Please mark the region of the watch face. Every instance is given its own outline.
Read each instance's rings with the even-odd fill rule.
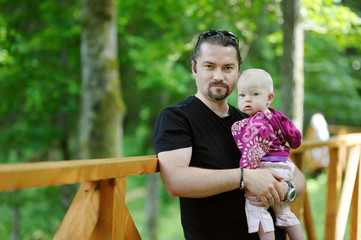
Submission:
[[[294,201],[294,200],[296,196],[296,192],[294,188],[291,188],[288,193],[287,200],[291,202]]]

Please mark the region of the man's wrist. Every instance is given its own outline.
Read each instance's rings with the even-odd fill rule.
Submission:
[[[245,190],[244,179],[244,169],[242,168],[240,168],[241,172],[240,187],[241,190]]]
[[[295,181],[289,180],[291,181],[287,181],[290,182],[292,184],[293,188],[297,189],[296,188],[296,186],[294,182]]]
[[[288,186],[288,188],[285,199],[283,200],[289,202],[293,202],[295,200],[296,196],[296,190],[292,182],[290,181],[286,181],[286,182]]]

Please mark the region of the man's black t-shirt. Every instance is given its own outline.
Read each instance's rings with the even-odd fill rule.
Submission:
[[[164,109],[159,116],[155,125],[153,133],[153,140],[156,153],[183,148],[192,147],[192,154],[190,166],[211,169],[225,169],[238,168],[241,154],[236,145],[231,133],[231,127],[233,123],[248,116],[242,113],[234,107],[229,105],[230,113],[227,117],[221,118],[210,109],[200,100],[193,95],[185,100]],[[233,191],[228,192],[205,198],[180,198],[181,216],[181,220],[186,240],[222,240],[259,239],[257,234],[248,234],[248,229],[245,211],[245,203],[244,192],[238,189]]]

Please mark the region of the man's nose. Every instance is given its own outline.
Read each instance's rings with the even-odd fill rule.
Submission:
[[[223,69],[217,68],[214,70],[213,78],[216,80],[223,80],[224,78],[222,70]]]

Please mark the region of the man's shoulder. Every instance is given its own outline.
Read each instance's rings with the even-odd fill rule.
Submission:
[[[167,107],[166,109],[181,109],[186,107],[192,104],[196,99],[196,97],[195,96],[191,96],[187,98],[174,104]]]
[[[186,115],[193,115],[197,112],[202,108],[201,104],[199,104],[200,100],[198,100],[195,96],[191,96],[181,101],[169,106],[164,109],[163,108],[162,114],[167,114]]]

